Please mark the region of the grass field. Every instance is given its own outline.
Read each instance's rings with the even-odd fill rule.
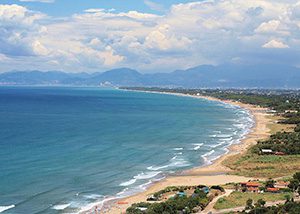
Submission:
[[[218,210],[223,209],[235,208],[236,207],[245,206],[248,199],[252,199],[255,203],[258,199],[262,199],[266,201],[272,202],[274,201],[285,200],[287,195],[291,196],[291,193],[253,193],[245,192],[247,193],[237,192],[233,192],[229,195],[219,199],[214,206],[214,208]]]
[[[293,132],[295,127],[295,125],[293,124],[288,124],[274,123],[270,123],[272,124],[268,124],[267,126],[269,129],[271,134],[275,134],[276,132],[280,132],[284,131],[289,132]],[[279,121],[284,119],[283,117],[275,115],[268,115],[267,118],[269,118],[273,121]]]
[[[279,177],[292,175],[296,171],[300,171],[300,155],[289,155],[285,156],[267,155],[261,155],[253,154],[249,151],[247,154],[237,155],[231,156],[224,160],[223,164],[233,170],[230,174],[240,175],[245,176],[251,177],[266,178],[275,178]]]

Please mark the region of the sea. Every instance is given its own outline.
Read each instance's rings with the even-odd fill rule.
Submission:
[[[77,213],[92,208],[96,203],[100,208],[106,201],[127,196],[142,191],[154,182],[158,181],[169,175],[198,166],[210,164],[221,155],[227,153],[229,145],[239,143],[254,123],[251,115],[246,109],[216,101],[164,94],[139,92],[102,88],[80,87],[14,87],[6,86],[0,88],[0,213],[10,214],[67,213]]]

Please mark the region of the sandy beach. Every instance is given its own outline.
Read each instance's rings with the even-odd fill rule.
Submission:
[[[247,181],[252,178],[226,174],[231,171],[221,163],[229,156],[246,152],[248,147],[256,143],[257,140],[266,138],[270,135],[270,131],[268,127],[268,124],[274,123],[273,119],[268,117],[267,109],[256,106],[228,100],[220,100],[212,97],[196,96],[172,93],[173,95],[184,96],[191,96],[196,98],[220,101],[228,104],[235,105],[248,110],[252,114],[255,124],[250,131],[239,144],[230,145],[229,152],[213,162],[211,165],[198,167],[182,172],[180,175],[168,177],[160,181],[155,183],[146,190],[145,191],[132,196],[115,201],[104,206],[101,213],[115,214],[124,213],[129,206],[134,203],[146,201],[148,196],[168,186],[193,185],[197,185],[201,184],[208,185],[212,185],[223,184],[231,182],[238,182]]]

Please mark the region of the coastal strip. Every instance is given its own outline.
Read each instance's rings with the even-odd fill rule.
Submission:
[[[170,176],[160,181],[156,182],[151,185],[144,191],[128,197],[111,201],[104,205],[101,210],[106,213],[113,214],[125,213],[126,209],[134,203],[142,202],[146,201],[147,197],[155,192],[156,192],[169,186],[196,185],[202,184],[207,185],[217,185],[232,182],[240,182],[247,181],[254,178],[232,175],[227,175],[231,170],[222,164],[225,159],[233,155],[246,152],[249,147],[255,144],[259,140],[268,138],[270,134],[268,125],[275,122],[269,117],[267,117],[267,108],[262,108],[257,106],[229,100],[221,100],[213,97],[192,95],[178,93],[147,91],[142,91],[140,92],[156,93],[180,96],[184,96],[221,102],[231,105],[237,106],[246,110],[251,114],[254,120],[255,124],[246,136],[241,140],[239,144],[234,144],[229,147],[229,152],[215,160],[209,165],[196,167],[185,171],[178,175],[174,176]],[[90,213],[94,213],[95,207],[87,212]]]

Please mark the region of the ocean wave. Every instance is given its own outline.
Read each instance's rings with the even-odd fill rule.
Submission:
[[[220,134],[216,136],[219,138],[228,138],[232,136],[231,134]]]
[[[172,150],[179,151],[184,149],[181,147],[176,147],[178,148],[175,148]]]
[[[137,179],[133,178],[134,179],[131,179],[127,181],[123,182],[120,184],[118,185],[121,186],[129,186],[135,183]]]
[[[208,156],[209,156],[215,152],[215,150],[212,150],[202,155],[201,157],[204,158]]]
[[[154,171],[164,169],[169,167],[169,165],[164,165],[162,166],[150,166],[146,168],[149,170],[153,170]]]
[[[154,177],[161,173],[161,171],[154,171],[156,172],[151,171],[153,172],[148,172],[144,173],[144,172],[141,173],[136,176],[134,176],[134,179],[141,180],[149,179]]]
[[[13,208],[16,206],[14,205],[11,205],[7,206],[0,206],[0,213]]]
[[[228,137],[230,138],[220,138],[219,140],[220,142],[224,142],[228,143],[232,141],[233,139],[233,137]]]
[[[203,143],[199,143],[201,144],[192,144],[196,147],[193,148],[193,150],[197,150],[196,151],[200,149],[201,147],[202,145],[203,147]]]
[[[209,147],[214,148],[215,148],[223,145],[227,143],[226,141],[221,141],[221,142],[215,145],[212,145]]]
[[[132,179],[129,180],[120,184],[119,186],[130,186],[136,182],[138,180],[144,180],[152,178],[156,176],[162,172],[160,171],[152,171],[148,172],[144,173],[145,172],[140,173],[132,178]]]
[[[56,210],[63,210],[70,206],[72,204],[69,203],[65,203],[67,204],[61,204],[55,205],[51,208],[53,209]]]
[[[149,170],[150,170],[154,171],[163,169],[172,168],[176,168],[190,166],[191,164],[182,157],[180,155],[180,157],[176,154],[175,156],[170,159],[169,164],[164,165],[160,166],[150,166],[146,168]]]
[[[91,194],[89,195],[84,195],[83,197],[87,198],[88,199],[98,199],[104,197],[103,195],[95,194]]]

